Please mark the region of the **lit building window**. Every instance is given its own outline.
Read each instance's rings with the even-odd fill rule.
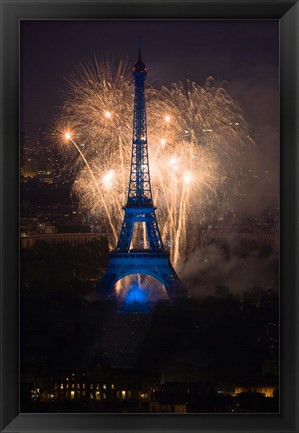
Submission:
[[[111,384],[111,389],[114,389],[115,388],[114,384]]]
[[[72,388],[73,390],[75,386],[73,382],[72,384]]]
[[[99,388],[99,384],[97,384],[96,387],[97,391]]]
[[[86,386],[84,382],[82,385],[83,390],[84,389],[85,389]]]
[[[86,395],[86,391],[82,391],[82,396],[85,397]]]
[[[106,389],[106,384],[103,384],[103,389],[107,390]]]
[[[64,386],[63,384],[60,384],[60,389],[63,390]]]
[[[94,399],[94,397],[93,393],[90,393],[90,399]]]
[[[69,384],[66,384],[66,389],[69,389]]]
[[[126,397],[126,391],[122,390],[124,391],[121,391],[121,395],[122,399],[125,399]]]
[[[96,400],[100,400],[101,398],[100,391],[96,391]]]
[[[80,383],[77,383],[77,388],[80,389]]]
[[[103,399],[106,399],[106,393],[103,393]]]
[[[70,396],[71,394],[71,399],[74,399],[75,397],[75,391],[71,391]]]
[[[93,389],[94,385],[92,384],[90,384],[90,389]]]

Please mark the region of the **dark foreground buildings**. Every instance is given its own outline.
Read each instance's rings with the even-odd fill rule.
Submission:
[[[208,382],[162,382],[161,377],[158,373],[133,369],[112,369],[105,363],[99,362],[92,369],[49,378],[45,377],[36,377],[30,382],[22,383],[22,400],[21,411],[26,412],[70,412],[127,413],[221,413],[269,413],[278,411],[278,394],[277,385],[264,380],[263,385],[256,383],[244,386],[217,386]]]
[[[274,323],[263,325],[264,334],[260,337],[264,340],[262,350],[265,354],[261,368],[255,373],[246,366],[247,355],[239,369],[229,364],[238,356],[238,350],[255,351],[248,343],[236,350],[234,354],[228,338],[225,344],[228,352],[217,360],[209,360],[203,358],[201,366],[192,372],[192,362],[198,360],[199,354],[191,354],[189,345],[194,345],[194,335],[198,337],[199,321],[192,319],[191,326],[194,330],[193,340],[188,341],[193,330],[184,331],[182,341],[178,338],[174,323],[180,328],[177,317],[173,317],[172,307],[165,302],[160,315],[155,309],[145,312],[143,304],[137,312],[138,305],[131,306],[129,311],[120,307],[105,324],[99,346],[100,352],[94,354],[87,368],[77,369],[70,367],[51,372],[51,366],[47,365],[46,369],[25,371],[21,379],[21,412],[53,412],[146,413],[271,413],[279,411],[278,378],[278,365],[273,348],[277,343]],[[249,310],[243,302],[241,319],[247,329],[251,325],[253,319],[258,322],[266,311],[258,307]],[[173,350],[174,345],[177,352],[185,351],[186,358],[175,372],[171,367],[173,359],[178,355]],[[218,332],[215,323],[210,327],[207,322],[202,322],[203,334],[209,334],[211,328]],[[168,333],[172,327],[174,337],[169,334],[169,340],[174,339],[174,343],[170,344],[164,338],[164,332]],[[160,355],[163,351],[161,344],[166,346],[166,356],[162,363]],[[203,341],[199,347],[190,347],[204,353],[205,347]],[[150,358],[147,363],[143,364],[142,351]],[[219,301],[214,300],[213,309],[219,311]],[[181,319],[181,326],[186,327],[185,318]],[[206,301],[202,301],[196,308],[201,308]],[[161,329],[155,330],[155,321]],[[164,327],[160,319],[166,320]],[[259,318],[257,311],[262,312]],[[249,364],[255,361],[251,358]],[[186,357],[190,357],[189,364]]]

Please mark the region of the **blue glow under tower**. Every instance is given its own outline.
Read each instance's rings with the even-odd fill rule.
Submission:
[[[132,149],[130,175],[127,204],[123,207],[125,214],[116,248],[110,254],[108,267],[105,274],[99,284],[97,289],[100,296],[109,296],[112,292],[115,283],[126,276],[134,274],[148,275],[157,279],[164,285],[171,299],[178,296],[184,296],[185,292],[170,261],[169,254],[164,248],[156,218],[152,197],[149,166],[146,119],[145,82],[147,70],[141,58],[141,49],[140,46],[138,59],[133,68],[133,74],[135,87],[133,125]],[[141,247],[131,249],[134,226],[142,222],[145,227],[146,240]]]

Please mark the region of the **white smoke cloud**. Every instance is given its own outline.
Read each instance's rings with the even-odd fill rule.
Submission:
[[[178,269],[178,273],[189,295],[201,297],[213,294],[217,285],[225,285],[229,287],[231,292],[240,294],[257,286],[264,288],[276,288],[278,277],[278,253],[274,252],[263,256],[259,251],[253,250],[244,255],[239,255],[232,243],[229,247],[229,252],[224,248],[214,243],[204,247],[199,247],[190,255],[189,259],[179,265]]]

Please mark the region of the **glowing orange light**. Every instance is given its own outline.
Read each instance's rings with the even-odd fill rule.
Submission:
[[[169,115],[167,115],[165,116],[165,120],[168,124],[169,123],[171,119]]]
[[[177,164],[178,160],[176,157],[172,157],[169,161],[169,165],[174,166]]]
[[[105,112],[105,116],[108,120],[111,116],[111,112],[107,111]]]
[[[104,176],[103,177],[103,183],[104,185],[107,189],[111,187],[113,183],[114,174],[114,170],[109,170],[109,172]]]
[[[185,183],[189,184],[191,182],[192,178],[191,172],[190,174],[189,172],[184,174],[184,179]]]

